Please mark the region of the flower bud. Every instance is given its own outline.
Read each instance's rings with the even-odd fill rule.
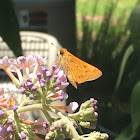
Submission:
[[[40,80],[42,75],[40,72],[39,73],[38,71],[37,76]]]
[[[7,132],[6,126],[5,128],[4,125],[1,125],[0,128],[0,136],[4,138],[6,136]]]
[[[55,124],[54,125],[55,130],[56,129],[59,128],[59,124],[57,123]]]
[[[32,80],[29,76],[27,79],[27,82],[32,82]]]
[[[18,106],[17,105],[13,105],[12,108],[12,109],[15,113],[18,108]]]
[[[37,87],[35,86],[34,86],[30,89],[33,91],[37,91]]]
[[[41,88],[44,88],[45,87],[45,83],[41,82],[40,83]]]
[[[47,80],[41,79],[40,78],[40,83],[45,83],[46,81]]]
[[[79,123],[82,127],[90,129],[95,129],[96,127],[96,122],[82,122],[82,121]]]
[[[46,73],[47,69],[44,65],[42,68],[44,78],[46,75]]]
[[[25,82],[22,82],[20,85],[20,87],[25,87]]]
[[[22,130],[21,135],[21,139],[26,139],[27,136]]]
[[[12,131],[13,133],[13,128],[14,127],[11,126],[7,127],[7,132],[11,133]]]
[[[20,93],[25,94],[26,93],[26,89],[25,88],[21,88],[20,91]]]
[[[31,88],[33,85],[33,83],[31,82],[27,82],[27,87]]]
[[[0,118],[7,113],[4,112],[4,111],[0,110]]]
[[[58,68],[57,65],[52,65],[52,69],[55,70]]]
[[[32,94],[30,94],[29,97],[30,99],[34,99],[34,95]]]
[[[9,118],[8,117],[7,124],[10,124],[10,126],[13,122],[13,120]]]
[[[49,71],[46,72],[46,76],[49,80],[52,76],[52,73]]]
[[[108,137],[108,134],[104,133],[102,133],[94,131],[95,132],[91,132],[88,137],[87,139],[93,139],[98,140],[96,139],[100,140],[104,140],[108,139],[109,135]]]

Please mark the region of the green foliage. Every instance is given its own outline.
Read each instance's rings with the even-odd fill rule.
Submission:
[[[140,23],[140,17],[139,19],[140,15],[140,4],[136,5],[136,6],[133,10],[130,17],[130,27],[132,40],[135,48],[135,51],[140,51],[140,25],[139,27]]]
[[[139,80],[135,86],[134,86],[131,97],[131,112],[132,126],[133,131],[137,131],[137,130],[140,126],[140,107],[139,109],[140,105],[140,82]]]
[[[140,25],[140,6],[136,6],[131,13],[132,7],[137,3],[133,1],[133,6],[129,5],[131,2],[126,5],[122,9],[119,7],[121,2],[127,2],[125,1],[117,1],[109,2],[104,5],[102,16],[103,19],[99,22],[92,20],[92,21],[87,18],[86,14],[83,16],[81,25],[82,29],[82,34],[81,38],[78,38],[78,54],[80,58],[92,64],[102,70],[103,76],[97,80],[93,82],[87,82],[79,86],[76,96],[74,91],[75,100],[79,100],[82,102],[87,96],[91,97],[94,93],[94,97],[99,100],[99,111],[98,111],[100,115],[98,121],[98,125],[103,124],[103,126],[107,128],[116,133],[120,134],[117,140],[123,140],[127,139],[127,138],[131,140],[135,135],[137,131],[131,122],[133,117],[132,112],[132,99],[133,89],[136,84],[140,79],[139,75],[140,67],[140,50],[139,52],[140,44]],[[101,5],[100,1],[95,1],[96,5],[93,5],[94,10],[92,10],[92,18],[99,16],[98,10],[98,5]],[[135,124],[139,123],[139,119],[135,119]],[[137,95],[137,101],[139,98]],[[83,92],[82,96],[78,96],[82,94]],[[135,99],[133,101],[135,104]],[[140,91],[139,89],[136,91]],[[134,112],[137,110],[133,110]]]
[[[138,130],[140,126],[140,108],[139,110],[140,104],[140,81],[138,81],[134,87],[132,92],[131,99],[131,108],[130,106],[131,112],[130,111],[131,115],[131,121],[132,119],[131,123],[127,124],[129,125],[125,127],[127,128],[124,128],[124,129],[121,133],[115,140],[132,140],[135,136],[136,135]]]
[[[133,53],[134,50],[132,45],[128,47],[125,52],[123,57],[120,69],[118,79],[117,77],[117,82],[115,88],[115,92],[116,92],[121,82],[122,77],[124,72],[124,69],[128,60],[129,56]]]
[[[79,15],[88,14],[86,15],[91,15],[91,16],[93,15],[93,11],[95,10],[94,6],[97,5],[98,5],[96,13],[99,15],[104,15],[104,12],[106,7],[108,8],[110,7],[110,3],[114,1],[110,0],[93,0],[95,1],[91,0],[78,0],[76,1],[77,9],[77,14]],[[130,1],[124,0],[115,0],[118,1],[117,8],[115,12],[115,16],[121,17],[119,16],[125,11],[123,10],[128,11],[133,8],[135,5],[137,1],[137,0]],[[129,15],[129,12],[128,12],[124,15],[126,16]]]
[[[13,4],[11,0],[1,0],[0,3],[0,20],[1,18],[0,25],[0,35],[3,39],[8,45],[9,47],[13,52],[16,56],[22,55],[21,43],[19,33],[19,28],[18,21],[17,21],[13,6]]]
[[[125,68],[125,72],[123,75],[123,81],[120,86],[120,91],[125,91],[123,92],[130,91],[131,93],[127,98],[130,96],[130,117],[131,119],[128,125],[117,138],[116,140],[122,140],[129,139],[131,140],[136,135],[138,130],[140,127],[140,112],[139,108],[140,104],[139,99],[140,101],[140,81],[139,83],[140,77],[137,75],[139,75],[140,67],[140,55],[139,57],[140,51],[140,36],[139,32],[140,28],[139,26],[140,22],[140,5],[136,5],[136,6],[133,10],[130,17],[130,26],[132,42],[134,50],[134,51],[130,58],[126,61],[127,63],[126,67]],[[124,88],[125,90],[122,89]]]
[[[136,131],[132,131],[132,127],[130,123],[125,129],[124,127],[124,129],[121,133],[117,138],[114,139],[116,140],[132,140],[134,137],[136,133]]]

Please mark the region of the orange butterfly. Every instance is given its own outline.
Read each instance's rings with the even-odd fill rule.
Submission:
[[[64,48],[60,48],[58,51],[59,62],[60,66],[64,69],[64,71],[67,76],[70,83],[76,88],[77,88],[77,85],[83,83],[87,81],[91,81],[96,79],[100,77],[102,74],[102,72],[97,68],[85,62],[73,55]]]

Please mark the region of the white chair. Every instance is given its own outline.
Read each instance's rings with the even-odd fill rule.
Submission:
[[[22,45],[23,55],[25,56],[29,55],[33,55],[37,52],[39,54],[44,57],[47,57],[45,65],[47,66],[51,65],[54,61],[55,60],[57,60],[57,53],[58,49],[54,46],[62,47],[61,46],[55,37],[46,33],[39,32],[33,31],[21,31],[20,34]],[[18,90],[15,86],[11,81],[5,79],[6,75],[4,71],[1,71],[0,74],[0,87],[9,87],[10,90],[14,92],[18,92]],[[0,36],[0,58],[5,57],[3,56],[8,56],[9,58],[13,58],[15,57],[13,52],[11,51],[7,45],[2,39]],[[54,45],[50,44],[53,43]]]

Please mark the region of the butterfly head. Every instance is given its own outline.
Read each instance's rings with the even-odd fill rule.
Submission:
[[[62,56],[66,53],[67,49],[62,48],[60,49],[59,49],[57,54],[58,56]]]

